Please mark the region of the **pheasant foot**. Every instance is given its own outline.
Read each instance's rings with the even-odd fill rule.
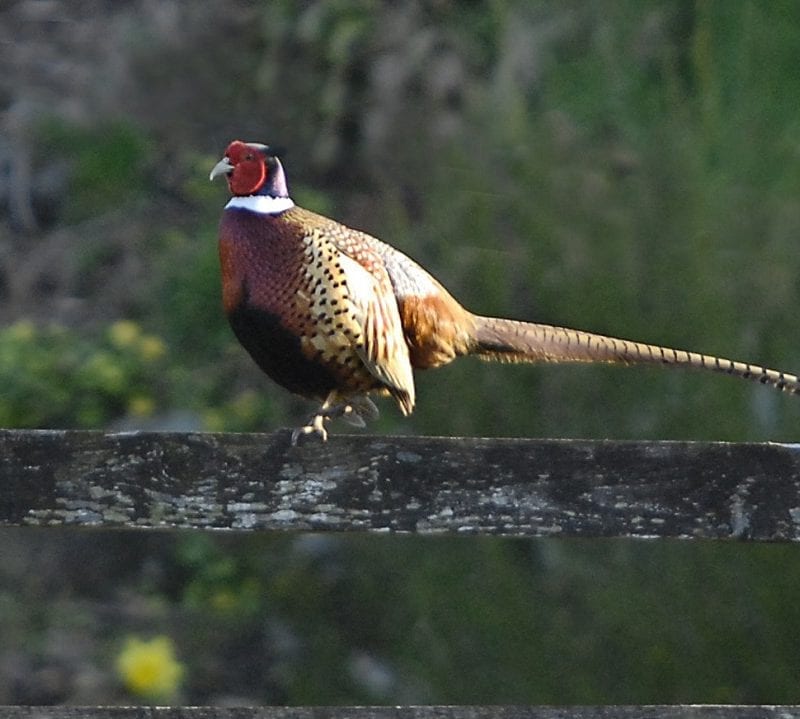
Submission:
[[[336,393],[331,393],[315,414],[309,419],[308,423],[293,430],[291,438],[291,445],[296,446],[301,436],[312,434],[318,435],[323,442],[327,441],[328,433],[324,425],[326,421],[337,418],[341,418],[352,426],[362,428],[366,426],[366,420],[375,420],[380,414],[375,404],[366,396],[359,396],[351,398],[347,401],[337,401]]]

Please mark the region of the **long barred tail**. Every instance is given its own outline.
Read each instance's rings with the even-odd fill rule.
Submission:
[[[708,355],[626,340],[560,327],[495,318],[475,316],[477,346],[472,352],[485,359],[512,362],[557,362],[651,364],[703,369],[756,381],[783,391],[800,394],[800,379],[795,375],[751,364]]]

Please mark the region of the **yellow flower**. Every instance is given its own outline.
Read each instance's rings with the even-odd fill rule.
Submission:
[[[160,359],[166,352],[166,347],[164,343],[159,337],[152,335],[145,335],[140,340],[138,349],[141,357],[144,361],[149,362]]]
[[[117,671],[127,690],[136,695],[152,699],[166,699],[175,695],[185,672],[183,664],[176,659],[173,644],[170,638],[162,635],[147,641],[134,637],[128,638],[116,661]]]
[[[136,395],[129,399],[128,408],[129,413],[137,417],[148,417],[152,415],[155,409],[155,402],[153,398],[145,395]]]
[[[238,603],[238,599],[235,593],[230,590],[223,589],[215,592],[210,597],[210,604],[216,611],[223,612],[229,612],[235,609]]]
[[[121,320],[114,323],[110,326],[108,331],[109,337],[113,345],[119,349],[125,349],[130,347],[136,343],[140,336],[141,332],[139,325],[133,321],[125,320]]]
[[[224,415],[221,411],[214,409],[206,409],[202,416],[204,429],[213,432],[220,432],[226,430],[226,424]]]
[[[251,420],[256,417],[259,407],[260,397],[254,390],[244,390],[231,402],[230,407],[237,418],[244,420]]]
[[[87,360],[83,367],[83,371],[87,376],[92,378],[95,385],[106,392],[117,393],[123,390],[126,381],[125,372],[113,355],[105,351],[98,351]]]
[[[9,327],[9,335],[11,339],[19,341],[29,341],[33,339],[36,333],[35,325],[31,321],[25,320],[19,320]]]

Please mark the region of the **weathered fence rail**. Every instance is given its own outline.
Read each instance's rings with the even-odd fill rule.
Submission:
[[[353,531],[488,534],[514,536],[659,537],[795,541],[800,539],[800,445],[346,436],[332,436],[327,444],[312,441],[292,448],[287,431],[268,435],[0,431],[0,526],[48,526],[323,531]],[[296,707],[223,708],[213,707],[0,707],[0,717],[15,719],[311,719],[603,719],[607,718],[800,719],[800,706],[673,706],[523,707]]]
[[[79,525],[138,528],[178,527],[199,529],[367,531],[476,533],[521,536],[615,536],[737,538],[791,542],[800,538],[800,445],[609,441],[333,436],[325,445],[314,441],[293,448],[285,431],[269,435],[4,431],[0,433],[0,525]]]
[[[538,707],[488,706],[333,707],[297,707],[222,708],[212,707],[0,707],[0,714],[6,719],[440,719],[794,719],[800,716],[800,707],[796,706],[666,705],[608,706]]]

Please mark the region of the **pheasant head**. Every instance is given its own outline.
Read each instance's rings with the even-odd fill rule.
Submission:
[[[258,195],[280,198],[288,198],[288,190],[284,170],[279,160],[269,146],[259,143],[247,143],[236,139],[229,144],[223,157],[214,167],[209,175],[211,180],[221,175],[226,175],[230,190],[233,195],[239,197]]]

